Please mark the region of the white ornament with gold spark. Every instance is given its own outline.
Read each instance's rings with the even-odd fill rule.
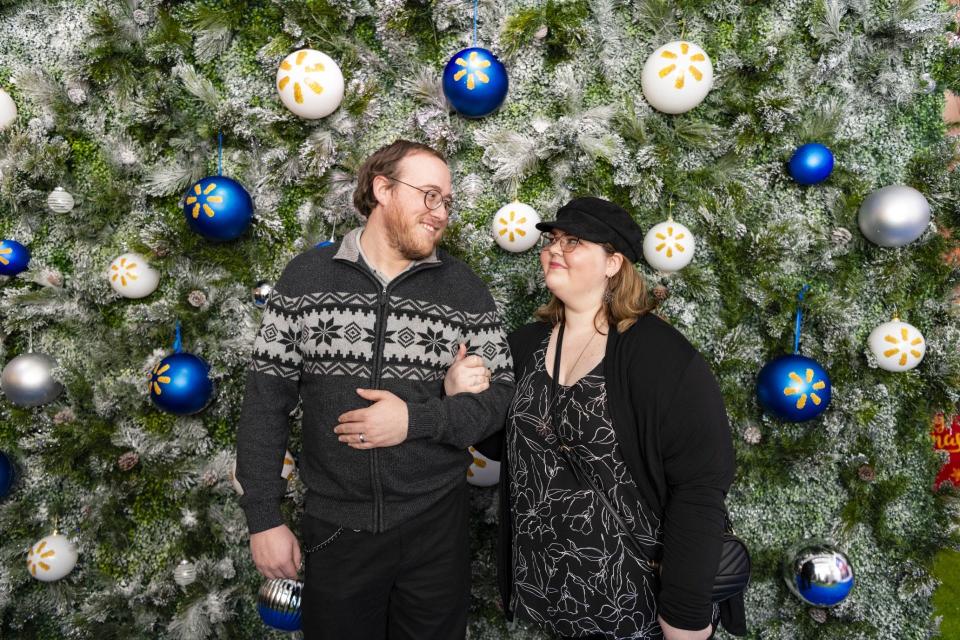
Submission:
[[[919,365],[925,354],[926,344],[924,338],[918,329],[895,316],[891,321],[881,324],[872,331],[868,338],[868,346],[876,358],[878,365],[887,371],[900,372],[912,369]]]
[[[678,271],[689,264],[693,258],[695,250],[695,238],[687,227],[671,219],[653,226],[645,236],[643,246],[644,257],[650,266],[659,271],[668,273]]]
[[[16,121],[18,112],[16,104],[10,95],[2,89],[0,89],[0,131],[7,129]]]
[[[51,582],[61,579],[70,573],[76,565],[78,560],[78,552],[76,546],[63,535],[55,532],[41,539],[29,549],[27,560],[28,571],[36,579],[45,582]]]
[[[650,55],[644,65],[641,75],[641,86],[644,97],[651,106],[662,112],[670,114],[679,114],[691,110],[703,101],[713,86],[713,67],[710,58],[700,46],[686,41],[673,41],[660,47]]]
[[[467,449],[473,457],[473,462],[467,470],[467,479],[468,483],[474,486],[487,487],[495,485],[499,481],[500,471],[500,463],[488,458],[471,446]]]
[[[137,299],[150,295],[158,286],[160,276],[159,272],[151,267],[143,256],[135,253],[126,253],[117,257],[111,264],[108,271],[108,278],[113,289],[118,293],[126,298]]]
[[[497,211],[493,218],[492,225],[492,232],[496,241],[503,249],[513,252],[522,252],[528,250],[537,243],[539,236],[536,226],[541,220],[536,211],[528,205],[514,200]]]
[[[342,101],[344,93],[344,78],[338,64],[327,54],[311,49],[301,49],[290,54],[279,65],[276,78],[276,84],[280,99],[287,108],[296,115],[306,119],[317,119],[325,117],[336,111]]]

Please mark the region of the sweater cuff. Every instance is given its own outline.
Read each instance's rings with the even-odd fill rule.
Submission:
[[[435,440],[439,436],[440,426],[440,401],[428,402],[421,403],[407,403],[408,415],[408,440],[428,438]]]
[[[700,631],[712,624],[713,604],[709,603],[705,609],[694,610],[689,606],[679,605],[671,601],[669,593],[665,599],[662,591],[658,606],[658,614],[669,624],[678,629],[690,631]]]
[[[242,507],[246,518],[250,535],[264,531],[284,524],[280,507],[280,501],[267,500],[245,505]]]

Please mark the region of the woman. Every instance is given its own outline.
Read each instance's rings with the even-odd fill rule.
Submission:
[[[559,210],[556,221],[536,225],[544,234],[540,257],[551,301],[535,313],[540,321],[518,329],[510,337],[518,386],[503,432],[477,447],[487,456],[501,460],[499,575],[504,609],[566,638],[704,640],[712,635],[717,613],[709,598],[719,559],[725,512],[723,501],[734,469],[731,435],[718,384],[701,355],[679,332],[650,312],[643,280],[632,265],[642,253],[643,232],[624,209],[599,198],[577,198]],[[609,509],[603,505],[597,490],[607,497]],[[470,390],[462,384],[452,391]]]

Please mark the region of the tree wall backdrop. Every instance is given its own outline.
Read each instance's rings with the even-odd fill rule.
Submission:
[[[28,270],[0,284],[0,364],[33,350],[56,359],[53,375],[66,389],[54,402],[27,409],[0,397],[0,449],[18,466],[19,482],[0,507],[0,636],[20,638],[283,638],[263,625],[254,606],[261,581],[249,557],[246,527],[230,478],[245,369],[262,312],[250,295],[256,282],[274,282],[290,257],[361,223],[350,206],[355,172],[368,153],[400,136],[425,141],[450,154],[458,209],[443,245],[486,279],[510,329],[525,323],[545,295],[536,255],[500,250],[489,228],[495,211],[515,197],[548,218],[572,195],[601,195],[624,205],[646,230],[671,214],[698,238],[693,264],[670,276],[639,263],[661,302],[658,310],[703,351],[721,381],[737,449],[738,473],[728,501],[739,534],[750,544],[755,564],[746,607],[752,639],[928,638],[933,632],[931,557],[939,547],[955,544],[956,496],[931,487],[942,460],[931,450],[929,421],[935,410],[952,411],[960,393],[957,263],[948,261],[960,223],[960,174],[947,168],[955,153],[941,122],[944,88],[960,89],[960,49],[946,4],[923,0],[680,0],[484,0],[479,7],[478,43],[497,53],[509,70],[510,93],[498,113],[469,120],[449,109],[439,80],[446,60],[473,41],[473,5],[463,0],[110,1],[0,1],[0,86],[12,96],[20,115],[0,136],[0,238],[18,240],[33,253]],[[833,401],[820,418],[795,425],[762,412],[753,389],[761,367],[792,348],[796,294],[808,283],[802,351],[824,366],[833,382]],[[639,87],[644,61],[658,46],[681,37],[702,46],[714,63],[715,85],[703,104],[673,116],[651,109]],[[779,574],[786,549],[806,538],[827,538],[847,553],[857,578],[852,594],[836,609],[812,608],[792,595]],[[223,133],[223,173],[239,181],[253,197],[256,220],[238,241],[213,243],[189,229],[181,207],[188,187],[217,170],[219,132]],[[302,46],[324,51],[340,64],[347,83],[342,106],[326,119],[303,120],[283,108],[274,85],[280,60]],[[147,377],[169,350],[179,320],[185,349],[210,363],[216,398],[202,413],[184,417],[161,411],[148,399]],[[470,638],[540,638],[538,632],[501,620],[492,568],[495,488],[473,489],[475,572]],[[869,192],[894,183],[914,186],[929,200],[934,217],[920,239],[900,248],[880,247],[860,234],[857,212]],[[894,373],[878,367],[866,337],[896,311],[925,335],[927,356],[913,371]],[[55,526],[76,542],[80,560],[70,575],[50,583],[31,578],[26,551]],[[114,257],[136,251],[160,272],[159,289],[143,299],[115,294],[106,275]],[[797,147],[815,140],[830,147],[837,165],[827,182],[803,187],[790,177],[786,164]],[[284,510],[296,532],[303,489],[294,475]],[[173,577],[182,560],[192,562],[197,578],[183,587]],[[76,199],[72,210],[53,201],[47,197],[59,185]],[[297,455],[299,431],[295,424],[289,450]]]

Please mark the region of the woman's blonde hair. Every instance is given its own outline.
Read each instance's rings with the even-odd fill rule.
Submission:
[[[609,295],[605,295],[603,304],[594,322],[601,320],[601,314],[605,315],[607,323],[616,325],[618,333],[623,333],[642,316],[652,310],[655,305],[648,295],[646,284],[642,275],[638,273],[633,263],[624,257],[619,271],[609,278],[608,283]],[[533,313],[535,318],[556,325],[564,320],[564,303],[552,294],[551,299]],[[615,253],[613,246],[607,243],[600,243],[608,253]]]

